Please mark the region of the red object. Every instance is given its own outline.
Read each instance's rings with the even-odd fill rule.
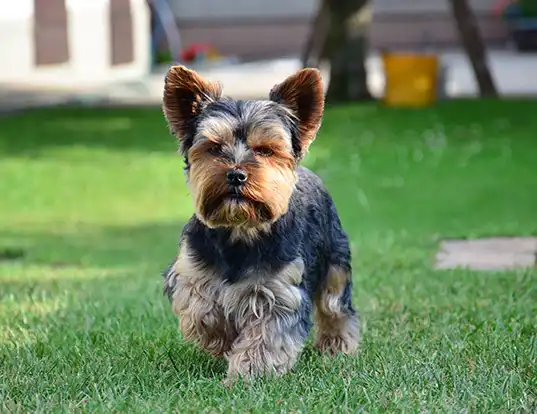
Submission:
[[[492,7],[492,13],[498,16],[501,16],[505,8],[509,5],[513,3],[517,3],[517,1],[515,0],[496,0]]]
[[[181,59],[182,60],[187,62],[195,60],[197,56],[201,54],[205,54],[209,53],[214,49],[211,45],[202,43],[196,43],[198,44],[193,44],[183,50],[180,55]]]

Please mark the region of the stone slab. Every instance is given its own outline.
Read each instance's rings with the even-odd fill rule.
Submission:
[[[440,269],[454,269],[461,268],[488,271],[518,269],[536,267],[537,265],[537,237],[499,237],[493,238],[467,240],[446,240],[441,243],[440,250],[436,255],[435,268]]]

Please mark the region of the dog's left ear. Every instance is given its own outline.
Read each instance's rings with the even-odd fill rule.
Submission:
[[[172,66],[166,74],[163,98],[163,112],[172,133],[184,144],[184,140],[188,137],[195,117],[200,114],[206,105],[221,98],[222,89],[220,84],[216,82],[207,81],[194,71],[190,70],[183,66]]]
[[[286,79],[286,80],[272,88],[269,95],[270,100],[280,103],[288,107],[298,119],[301,156],[306,153],[310,144],[315,138],[321,123],[324,107],[324,95],[322,81],[319,70],[310,68],[300,70]]]

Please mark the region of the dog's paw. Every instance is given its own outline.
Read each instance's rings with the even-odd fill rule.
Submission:
[[[331,356],[333,356],[340,353],[350,355],[355,355],[358,349],[358,343],[355,339],[348,336],[320,336],[316,341],[313,347],[317,349],[321,352],[329,354]]]
[[[229,389],[233,388],[235,386],[240,385],[248,387],[249,386],[253,383],[254,379],[253,377],[249,376],[241,376],[232,374],[228,374],[227,376],[223,378],[220,382],[221,385]]]

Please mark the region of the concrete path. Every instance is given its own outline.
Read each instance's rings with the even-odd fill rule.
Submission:
[[[200,69],[200,73],[211,79],[223,81],[224,87],[224,93],[240,96],[265,96],[274,84],[281,81],[288,75],[300,68],[300,61],[295,58],[285,58],[277,60],[217,68],[207,69]],[[501,93],[506,96],[537,96],[537,54],[523,55],[513,51],[491,51],[489,54],[490,66],[498,88]],[[478,95],[478,88],[469,62],[465,55],[459,51],[452,51],[442,53],[442,60],[447,68],[447,77],[446,92],[449,97],[469,97]],[[378,54],[371,54],[366,63],[368,71],[368,82],[371,92],[378,97],[382,96],[385,83],[382,61]],[[325,81],[329,81],[329,66],[321,68]]]
[[[167,66],[156,70],[145,78],[121,83],[102,85],[77,85],[76,89],[57,84],[35,85],[29,83],[25,85],[0,85],[0,112],[6,112],[30,107],[68,103],[124,105],[159,105],[161,101],[163,82]],[[271,87],[299,68],[299,60],[295,58],[283,58],[267,61],[238,64],[234,63],[215,67],[195,68],[202,76],[223,82],[225,94],[242,99],[266,97]],[[499,90],[505,96],[537,96],[537,54],[520,54],[514,51],[489,51],[490,65]],[[446,93],[448,97],[469,97],[477,95],[477,86],[469,63],[462,51],[442,52],[442,59],[447,67]],[[368,82],[373,94],[378,97],[382,96],[385,79],[379,54],[371,54],[366,63],[368,70]],[[329,81],[327,66],[322,69],[324,80]]]

